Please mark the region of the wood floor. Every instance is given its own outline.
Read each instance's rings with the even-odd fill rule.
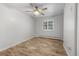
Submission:
[[[66,53],[64,48],[63,47],[63,41],[60,40],[47,38],[37,37],[38,38],[34,38],[24,42],[13,47],[6,50],[0,52],[0,56],[66,56]]]

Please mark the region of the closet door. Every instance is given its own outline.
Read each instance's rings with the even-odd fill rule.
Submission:
[[[76,26],[75,24],[76,20],[76,15],[75,17],[76,13],[76,7],[75,9],[76,6],[75,5],[77,4],[73,3],[67,3],[69,4],[65,4],[64,15],[64,34],[63,32],[64,36],[63,38],[64,42],[64,46],[66,51],[68,55],[72,56],[76,55],[75,41],[76,40],[75,37],[76,39],[75,35],[76,31],[75,25]]]
[[[79,2],[77,5],[77,54],[79,57]]]

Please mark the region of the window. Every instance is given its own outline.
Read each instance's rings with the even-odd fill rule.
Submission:
[[[43,29],[47,29],[47,22],[43,22]]]
[[[54,22],[50,20],[47,20],[43,21],[43,30],[53,30],[54,23],[52,23]]]

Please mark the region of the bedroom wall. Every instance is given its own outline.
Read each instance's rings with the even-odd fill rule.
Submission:
[[[61,39],[63,39],[63,16],[62,15],[58,15],[60,16],[48,17],[36,18],[36,36],[46,36],[57,37]],[[42,22],[45,20],[53,20],[54,22],[54,29],[51,31],[44,31],[42,28]]]
[[[2,4],[0,4],[0,50],[2,50],[14,45],[16,45],[16,44],[25,40],[27,40],[27,39],[32,37],[34,33],[34,23],[33,18],[32,18],[29,16],[25,14],[24,14],[21,12],[14,9],[9,8]]]

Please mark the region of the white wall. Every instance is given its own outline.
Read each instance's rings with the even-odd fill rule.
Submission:
[[[24,38],[28,38],[32,36],[34,32],[34,23],[33,19],[29,16],[18,11],[14,9],[7,8],[5,5],[1,4],[0,5],[0,50],[10,47],[12,45],[25,40]]]
[[[75,44],[75,39],[76,41],[75,37],[76,39],[75,33],[76,35],[76,30],[75,26],[76,28],[75,22],[76,24],[76,20],[75,15],[76,15],[75,10],[76,12],[75,4],[70,3],[65,5],[64,14],[64,38],[63,36],[64,40],[64,45],[68,54],[72,56],[73,54],[73,56],[77,54],[76,53],[75,50],[76,52]]]
[[[42,35],[43,36],[47,36],[58,37],[62,39],[63,35],[63,16],[61,14],[60,16],[50,17],[37,18],[36,21],[36,35],[38,36]],[[51,31],[44,31],[42,28],[42,22],[45,20],[54,20],[54,29]]]

